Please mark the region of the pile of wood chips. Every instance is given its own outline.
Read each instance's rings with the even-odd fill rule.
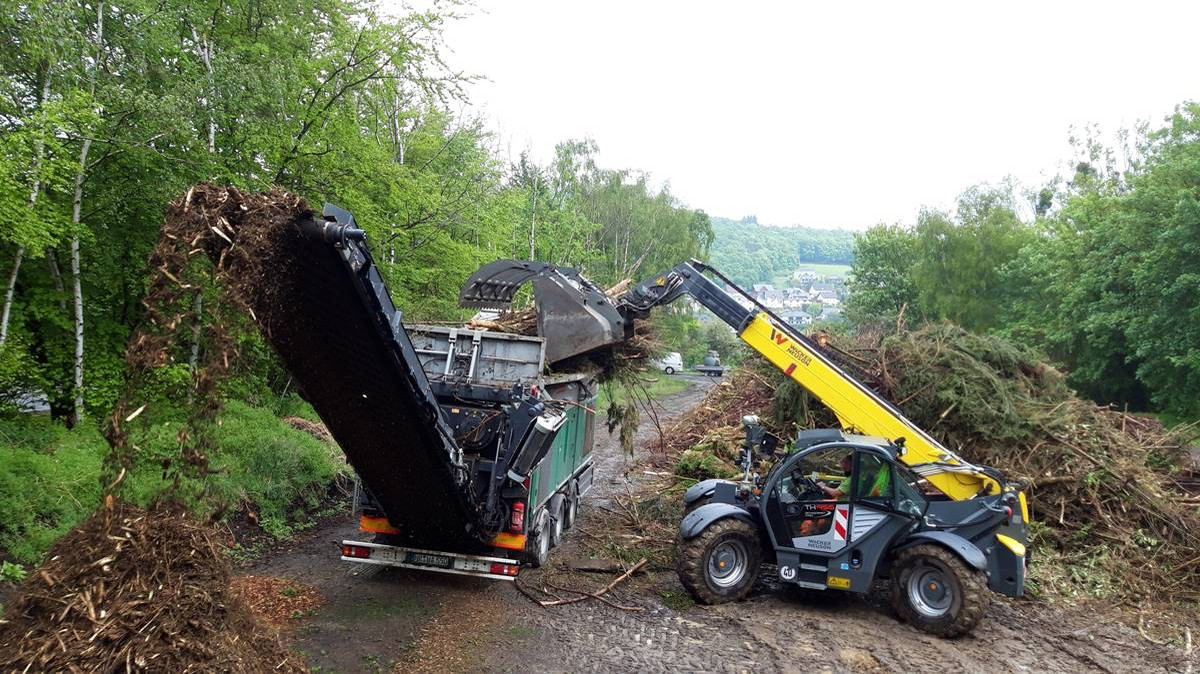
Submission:
[[[58,542],[49,553],[49,559],[22,583],[12,604],[6,607],[7,622],[0,625],[0,671],[73,672],[154,671],[189,672],[305,672],[304,663],[286,648],[276,631],[257,622],[230,586],[230,563],[212,528],[188,515],[181,506],[159,506],[146,510],[118,503],[111,510],[104,507]]]
[[[316,588],[300,582],[284,578],[246,574],[234,577],[231,581],[231,588],[256,617],[276,626],[285,626],[291,622],[307,616],[324,602],[324,598]]]

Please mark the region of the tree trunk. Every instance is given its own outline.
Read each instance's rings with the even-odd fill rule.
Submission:
[[[14,264],[7,283],[4,303],[2,311],[0,311],[0,348],[5,344],[7,337],[11,308],[14,298],[15,285],[17,280],[20,267],[25,252],[23,246],[18,246],[14,259]]]
[[[200,337],[202,326],[203,298],[203,289],[198,289],[194,297],[193,308],[192,341],[189,359],[189,367],[193,372],[198,368],[200,349]]]
[[[215,138],[216,124],[213,106],[216,95],[214,69],[212,64],[213,46],[207,37],[202,40],[194,25],[191,32],[196,43],[198,53],[205,67],[208,89],[205,97],[200,102],[207,115],[207,150],[211,161],[215,158],[216,148]],[[200,339],[203,316],[203,288],[199,288],[193,300],[193,315],[192,342],[189,357],[189,367],[194,372],[198,366],[200,351]]]
[[[538,187],[538,177],[535,173],[533,184],[532,207],[532,213],[529,237],[529,260],[535,260],[536,225]]]
[[[72,385],[73,395],[72,405],[67,422],[68,427],[73,427],[79,422],[83,401],[84,369],[84,327],[83,300],[81,281],[81,267],[80,234],[83,188],[88,172],[88,159],[92,138],[85,138],[81,146],[78,169],[74,183],[72,222],[72,237],[70,245],[70,261],[72,280],[72,292],[74,315],[74,352]],[[96,85],[96,73],[103,55],[104,15],[106,2],[97,2],[97,18],[95,44],[96,53],[91,75],[91,91],[94,96]]]
[[[0,348],[5,344],[7,337],[12,305],[14,300],[15,287],[25,250],[23,246],[19,245],[14,260],[14,265],[7,284],[4,304],[0,312]],[[44,143],[39,137],[36,146],[33,168],[34,181],[31,190],[28,206],[31,212],[35,208],[41,189],[40,173],[44,156]],[[39,109],[49,96],[50,91],[50,73],[48,67],[38,103]]]
[[[74,335],[75,341],[73,371],[73,404],[68,425],[73,427],[79,420],[83,399],[84,329],[83,300],[81,286],[80,243],[79,229],[81,218],[81,209],[83,194],[83,185],[86,177],[88,156],[92,140],[86,138],[81,146],[79,166],[74,185],[73,210],[72,216],[73,232],[70,246],[74,312]]]
[[[58,297],[60,308],[66,313],[66,293],[61,271],[60,267],[58,263],[56,251],[53,247],[47,247],[45,253],[47,261]]]

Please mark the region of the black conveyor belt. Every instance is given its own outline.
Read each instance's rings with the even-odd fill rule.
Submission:
[[[265,252],[268,268],[278,270],[277,282],[268,283],[253,300],[262,331],[375,498],[410,545],[444,549],[478,547],[478,509],[461,465],[456,465],[457,446],[449,435],[418,360],[363,241],[341,241],[342,246],[302,233],[300,224],[275,230]]]

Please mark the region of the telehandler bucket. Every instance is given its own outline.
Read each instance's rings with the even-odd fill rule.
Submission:
[[[554,266],[543,262],[512,260],[499,260],[481,267],[465,283],[460,293],[460,306],[504,311],[511,309],[515,295],[524,283],[533,282],[539,336],[545,338],[547,362],[553,363],[625,340],[629,337],[627,323],[605,292],[574,269]]]

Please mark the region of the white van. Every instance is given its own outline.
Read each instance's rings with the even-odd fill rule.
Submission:
[[[683,370],[683,362],[680,352],[669,352],[661,359],[656,362],[660,370],[669,375],[674,374]]]

